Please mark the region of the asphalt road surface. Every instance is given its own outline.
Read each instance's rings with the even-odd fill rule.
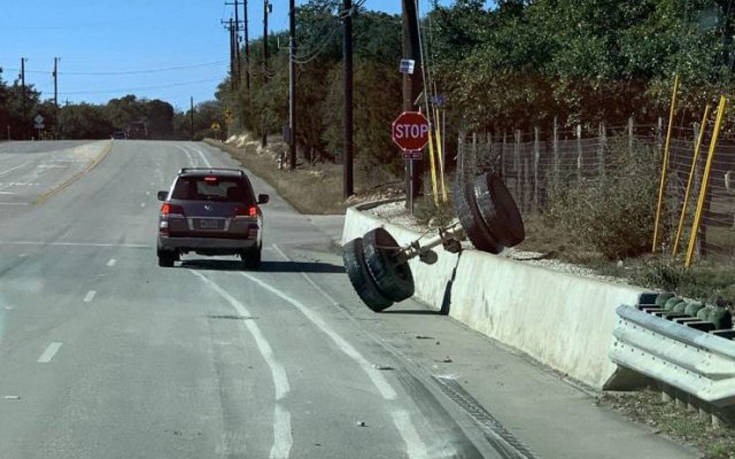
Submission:
[[[264,263],[259,271],[244,271],[236,258],[187,256],[173,268],[158,268],[155,255],[157,191],[168,188],[178,169],[185,166],[237,166],[225,153],[196,142],[113,141],[105,157],[102,144],[95,145],[97,157],[86,152],[77,169],[42,167],[72,157],[80,144],[0,145],[0,178],[19,183],[32,177],[32,191],[13,185],[0,198],[0,458],[229,458],[578,457],[693,457],[693,453],[594,405],[592,396],[566,383],[556,375],[451,320],[409,300],[379,315],[363,306],[349,285],[335,241],[340,217],[312,217],[298,214],[261,180],[253,178],[255,191],[272,194],[265,208]],[[41,204],[36,197],[54,190],[65,186]],[[86,172],[96,158],[102,162]]]

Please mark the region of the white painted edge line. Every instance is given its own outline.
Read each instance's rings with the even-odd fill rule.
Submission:
[[[426,447],[422,441],[419,434],[411,420],[410,413],[404,410],[396,410],[391,413],[394,423],[398,429],[406,445],[406,453],[411,458],[428,458],[428,453]]]
[[[84,298],[83,302],[87,303],[91,302],[94,298],[96,294],[96,291],[94,290],[89,290]]]
[[[122,248],[151,248],[151,245],[137,244],[127,244],[105,243],[93,243],[71,242],[55,242],[33,241],[4,241],[0,240],[0,245],[27,245],[36,246],[34,245],[43,246],[63,246],[86,247],[99,247]]]
[[[0,205],[11,206],[26,206],[31,205],[28,203],[22,203],[4,202],[0,202]]]
[[[330,326],[315,312],[299,301],[287,295],[278,289],[259,279],[245,272],[240,272],[241,275],[289,303],[295,307],[334,342],[340,350],[354,360],[363,370],[369,377],[384,399],[388,400],[392,400],[396,399],[397,395],[394,389],[381,373],[372,366],[363,355],[341,336]]]
[[[293,443],[293,440],[291,432],[291,414],[279,404],[276,404],[274,410],[273,422],[274,436],[274,441],[270,453],[270,459],[287,459],[290,454],[290,450]]]
[[[107,262],[106,266],[111,267],[115,266],[116,262],[116,259],[112,258]]]
[[[255,322],[250,320],[243,322],[255,341],[258,349],[271,371],[275,392],[276,401],[280,400],[290,391],[290,387],[285,369],[275,358],[270,345]],[[288,458],[293,442],[291,434],[290,414],[276,402],[274,410],[274,442],[270,454],[270,458]],[[216,283],[202,274],[194,270],[188,270],[194,275],[198,277],[216,292],[225,300],[242,316],[247,316],[251,315],[246,307]]]
[[[37,362],[40,363],[49,363],[53,358],[61,347],[63,343],[59,342],[51,342],[47,347],[38,359]]]
[[[399,410],[392,413],[394,424],[402,437],[406,446],[407,455],[411,458],[424,458],[428,457],[427,450],[421,438],[411,420],[410,413],[404,410]],[[302,277],[316,290],[335,306],[340,304],[320,286],[305,273],[301,272]],[[275,243],[271,246],[287,261],[294,261]],[[370,370],[375,371],[371,366]]]
[[[208,167],[212,167],[211,163],[210,162],[205,155],[202,150],[199,149],[192,146],[191,148],[198,153],[202,160],[206,165]]]

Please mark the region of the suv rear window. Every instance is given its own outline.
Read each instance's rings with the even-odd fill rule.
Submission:
[[[200,177],[180,177],[177,181],[172,194],[172,199],[183,200],[192,200],[234,202],[250,204],[253,200],[248,188],[244,181],[238,178],[225,178],[213,176],[202,176]]]

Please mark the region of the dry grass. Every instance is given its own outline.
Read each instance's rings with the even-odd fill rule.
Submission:
[[[343,213],[346,206],[342,198],[342,183],[341,166],[332,164],[320,164],[316,166],[301,165],[294,171],[287,169],[278,169],[275,159],[279,151],[285,149],[286,145],[276,137],[269,139],[269,148],[264,151],[260,149],[257,141],[247,143],[241,148],[208,139],[204,141],[227,152],[245,168],[266,181],[274,187],[282,197],[301,213],[312,214],[328,214]]]

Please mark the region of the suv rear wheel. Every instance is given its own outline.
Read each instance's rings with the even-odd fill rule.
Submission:
[[[257,248],[250,249],[241,253],[241,258],[246,269],[259,269],[261,262],[261,255],[262,247],[258,246]]]
[[[160,248],[157,252],[158,260],[158,267],[173,267],[175,261],[179,259],[178,253],[172,251],[166,250],[160,250]]]

